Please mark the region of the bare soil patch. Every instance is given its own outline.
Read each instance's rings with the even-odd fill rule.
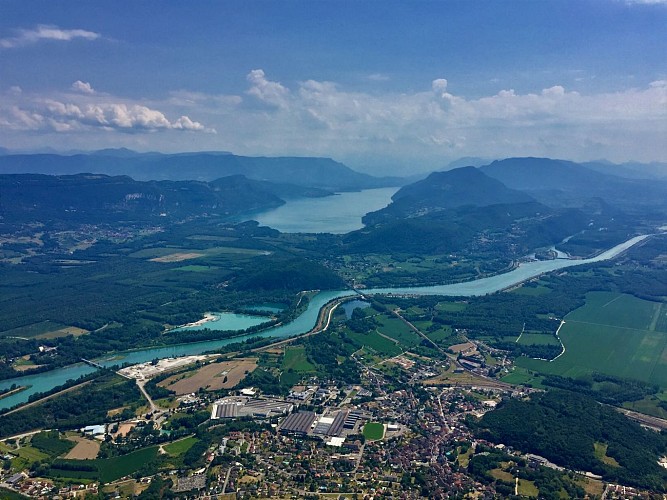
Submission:
[[[474,343],[469,342],[465,342],[467,343],[458,344],[450,346],[449,349],[455,353],[457,353],[465,351],[472,349],[476,347]]]
[[[191,253],[180,252],[150,259],[150,261],[155,262],[169,263],[174,262],[178,262],[186,260],[194,259],[205,256],[201,253],[189,252]]]
[[[116,433],[114,437],[117,436],[126,436],[136,425],[136,423],[124,423],[120,424]]]
[[[80,437],[74,436],[68,438],[68,439],[77,443],[76,446],[63,458],[70,459],[76,459],[80,460],[89,459],[95,459],[99,453],[100,447],[100,442]]]
[[[178,395],[189,394],[197,391],[201,388],[208,390],[230,389],[235,386],[257,367],[257,358],[242,358],[244,359],[233,360],[215,363],[202,367],[189,377],[178,379],[182,376],[171,377],[159,383],[158,385],[174,391]]]

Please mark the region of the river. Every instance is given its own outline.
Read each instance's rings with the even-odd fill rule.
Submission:
[[[524,263],[510,272],[464,283],[418,287],[394,288],[380,288],[360,290],[363,294],[405,294],[428,295],[467,296],[484,295],[502,290],[544,273],[564,268],[612,259],[649,236],[637,236],[589,259],[534,261]],[[254,334],[225,339],[130,351],[97,361],[104,366],[125,363],[132,364],[149,361],[153,359],[199,354],[253,337],[266,337],[285,338],[302,334],[310,330],[315,326],[320,309],[328,302],[334,299],[357,294],[354,290],[321,291],[310,300],[307,310],[289,324],[278,326]],[[25,390],[0,400],[0,408],[8,408],[27,401],[29,396],[37,392],[43,392],[62,384],[66,381],[94,371],[96,369],[84,364],[79,364],[39,374],[15,378],[0,382],[0,389],[8,388],[14,383],[18,386],[32,386]]]

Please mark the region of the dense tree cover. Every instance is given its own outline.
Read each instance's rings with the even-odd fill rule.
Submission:
[[[163,217],[173,221],[213,213],[230,214],[275,207],[285,203],[273,192],[271,183],[260,183],[238,175],[225,177],[209,183],[196,181],[136,181],[128,177],[84,174],[56,176],[30,174],[0,175],[0,210],[7,218],[24,221],[62,220],[89,223],[113,222],[119,220],[143,221]]]
[[[627,401],[635,401],[640,400],[659,391],[659,386],[646,383],[641,381],[624,379],[598,373],[576,379],[552,375],[548,375],[544,377],[541,384],[551,387],[585,394],[603,403],[615,405],[619,405]]]
[[[279,378],[263,368],[257,368],[242,380],[237,387],[255,387],[262,391],[264,394],[281,395],[287,395],[292,385],[282,384]]]
[[[344,281],[332,271],[315,262],[297,258],[285,258],[278,260],[273,260],[269,262],[262,260],[256,261],[254,266],[246,269],[241,273],[237,273],[230,283],[230,288],[234,290],[251,290],[255,291],[268,290],[285,290],[295,292],[306,290],[323,289],[342,289],[346,287]]]
[[[128,405],[138,405],[141,399],[141,395],[134,381],[124,379],[114,374],[107,374],[78,389],[55,398],[47,400],[35,406],[0,416],[0,436],[6,436],[42,428],[74,429],[88,425],[108,422],[110,418],[106,415],[109,410]]]
[[[172,480],[168,478],[165,480],[160,475],[156,475],[152,479],[149,487],[140,493],[137,498],[139,500],[159,500],[175,498],[176,496],[170,489],[173,484]]]
[[[314,335],[304,340],[308,360],[317,366],[320,376],[344,383],[351,384],[360,382],[359,370],[355,362],[349,356],[361,347],[353,341],[343,332]],[[344,359],[341,363],[339,357]]]
[[[504,402],[496,411],[486,413],[479,423],[472,423],[478,435],[491,441],[512,446],[522,451],[538,454],[560,465],[576,470],[583,470],[603,475],[606,480],[662,491],[667,490],[667,471],[658,465],[658,458],[664,454],[667,447],[667,436],[646,430],[611,408],[600,404],[585,395],[554,390],[543,394],[534,394],[529,401],[512,400]],[[607,455],[615,459],[620,466],[616,467],[604,463],[595,456],[594,447],[595,442],[608,444]]]
[[[418,217],[389,219],[370,227],[345,235],[344,240],[347,253],[402,253],[433,254],[463,251],[466,255],[482,249],[489,256],[501,253],[507,258],[519,257],[536,248],[550,246],[587,226],[588,219],[582,212],[573,210],[555,211],[538,203],[528,202],[475,207],[467,206],[432,212]],[[369,223],[376,223],[375,214],[370,214],[363,219]]]
[[[56,457],[66,453],[74,447],[75,443],[69,440],[61,439],[58,430],[52,430],[38,433],[31,438],[31,445],[41,451],[52,457]]]

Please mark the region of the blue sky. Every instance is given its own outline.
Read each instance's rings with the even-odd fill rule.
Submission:
[[[312,155],[333,157],[361,170],[407,173],[441,167],[460,156],[500,157],[533,155],[582,160],[605,158],[612,160],[667,161],[667,2],[658,0],[490,1],[335,1],[99,2],[0,0],[0,145],[15,150],[51,147],[61,150],[113,147],[166,151],[225,150],[248,155]]]

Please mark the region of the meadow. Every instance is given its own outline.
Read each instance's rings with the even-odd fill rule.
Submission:
[[[292,346],[287,348],[286,347],[282,364],[282,370],[287,371],[292,370],[298,372],[311,372],[315,371],[315,366],[308,361],[304,346]]]

